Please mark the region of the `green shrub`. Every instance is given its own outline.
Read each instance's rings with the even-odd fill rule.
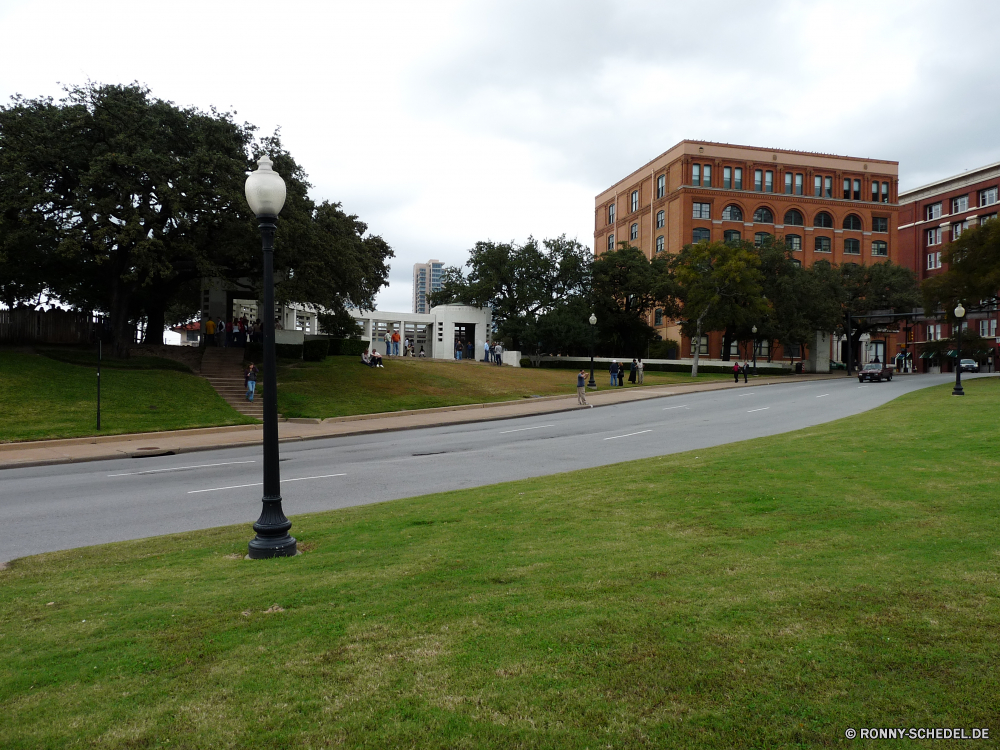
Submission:
[[[664,339],[666,340],[651,342],[648,347],[648,359],[677,359],[680,350],[680,346],[678,342],[672,339]]]
[[[330,348],[330,339],[312,339],[304,342],[302,349],[302,356],[305,361],[320,362],[328,356]]]
[[[278,358],[289,359],[297,359],[301,360],[303,357],[303,344],[276,344],[276,355]]]
[[[329,341],[329,355],[335,355],[360,356],[369,346],[369,343],[361,339],[330,338]]]
[[[244,352],[244,362],[254,362],[260,364],[263,360],[263,347],[262,343],[256,342],[248,342],[245,347]]]

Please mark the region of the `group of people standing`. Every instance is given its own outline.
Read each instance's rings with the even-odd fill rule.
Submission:
[[[610,385],[615,386],[624,386],[624,374],[626,367],[625,363],[612,360],[609,370],[610,374]],[[632,384],[643,384],[644,366],[641,359],[634,358],[628,368],[629,372],[628,382]]]
[[[502,365],[503,346],[499,341],[495,342],[491,345],[489,341],[484,341],[484,357],[483,362],[491,363],[498,366]]]
[[[205,327],[206,345],[224,347],[245,347],[248,342],[253,343],[263,342],[263,329],[262,322],[259,318],[251,322],[245,314],[240,318],[235,317],[228,321],[219,315],[217,321],[210,318],[206,319]],[[276,328],[280,327],[276,322]]]
[[[747,376],[750,369],[750,364],[748,361],[744,361],[742,367],[737,360],[734,364],[732,370],[734,377],[734,382],[738,384],[741,374],[743,377],[744,383],[748,382]]]
[[[402,345],[402,356],[419,357],[426,357],[423,346],[420,347],[419,353],[414,351],[414,343],[408,338],[402,338],[398,329],[391,333],[387,330],[382,337],[386,348],[386,356],[401,356],[401,343]],[[372,356],[376,354],[374,343],[371,348]]]

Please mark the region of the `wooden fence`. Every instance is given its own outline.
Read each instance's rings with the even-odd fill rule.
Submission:
[[[40,311],[24,308],[11,310],[0,310],[0,344],[32,344],[36,343],[57,344],[80,344],[96,341],[102,326],[102,318],[89,313],[55,309]]]

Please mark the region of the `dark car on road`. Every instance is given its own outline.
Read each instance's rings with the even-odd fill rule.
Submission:
[[[883,380],[892,381],[893,370],[892,366],[876,363],[870,363],[865,365],[858,373],[859,382],[865,382],[866,379],[870,382],[879,382]]]

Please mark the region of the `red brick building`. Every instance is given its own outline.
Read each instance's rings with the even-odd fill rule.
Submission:
[[[678,253],[684,245],[702,240],[721,241],[740,239],[759,241],[765,235],[783,236],[799,261],[807,267],[820,258],[836,264],[845,262],[870,263],[886,260],[901,262],[897,218],[898,162],[874,159],[684,140],[595,196],[594,248],[598,256],[625,240],[644,251],[648,258],[659,252]],[[658,315],[651,321],[662,337],[681,341],[681,357],[693,352],[692,341],[680,335],[679,325]],[[702,355],[720,358],[724,334],[711,332],[699,343]],[[779,359],[798,353],[777,348],[773,356]]]
[[[920,281],[943,272],[948,266],[941,259],[944,248],[967,228],[997,217],[1000,207],[1000,162],[940,180],[899,195],[899,230],[900,262],[912,268]],[[948,322],[928,315],[914,325],[914,343],[918,353],[925,342],[950,337],[953,333]],[[997,339],[998,317],[996,309],[971,310],[976,301],[965,301],[969,310],[967,327],[985,338]],[[942,366],[934,360],[918,355],[918,370],[927,371]],[[952,363],[945,361],[942,365],[948,370]]]

